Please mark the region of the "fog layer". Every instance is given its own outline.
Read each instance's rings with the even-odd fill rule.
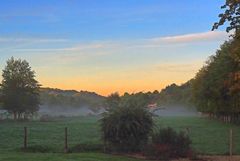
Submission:
[[[86,107],[78,107],[80,108],[74,107],[64,107],[58,106],[59,107],[50,106],[52,107],[46,106],[41,106],[39,112],[37,112],[41,115],[59,116],[64,116],[68,117],[77,116],[81,116],[96,115],[102,112],[102,110],[100,110],[97,112],[93,112],[90,108]]]
[[[199,116],[199,114],[196,109],[197,108],[192,107],[188,107],[179,105],[178,106],[174,105],[176,106],[163,106],[159,108],[160,109],[154,111],[154,115],[155,114],[159,116]]]

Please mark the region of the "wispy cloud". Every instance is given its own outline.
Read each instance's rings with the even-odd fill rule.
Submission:
[[[0,42],[3,43],[30,43],[28,42],[35,43],[50,43],[65,42],[69,41],[68,39],[58,38],[14,38],[0,37]]]
[[[189,34],[173,36],[160,37],[156,38],[143,39],[139,39],[128,41],[101,41],[85,43],[79,43],[79,44],[68,47],[60,48],[62,47],[56,48],[15,48],[14,50],[18,51],[51,52],[59,52],[64,51],[62,52],[70,51],[75,52],[79,51],[96,50],[104,50],[111,49],[116,48],[114,49],[120,48],[118,49],[135,48],[145,48],[143,47],[151,48],[155,48],[165,46],[170,46],[183,43],[185,44],[202,42],[217,41],[222,41],[227,39],[229,35],[225,32],[219,31],[208,31],[210,32],[206,32]],[[70,41],[67,39],[59,38],[52,38],[54,39],[48,38],[1,38],[0,36],[0,42],[30,42],[35,43],[33,42],[46,43],[52,43],[50,42],[57,43]]]
[[[157,38],[153,38],[152,41],[156,43],[166,42],[167,43],[187,43],[196,42],[213,41],[220,41],[227,38],[226,37],[230,34],[225,33],[227,32],[219,31],[211,31],[207,32],[197,33],[181,35],[174,36],[170,36]]]
[[[117,55],[118,58],[131,57],[130,55],[140,55],[138,56],[150,54],[156,56],[156,54],[164,56],[171,54],[180,53],[181,49],[185,52],[190,49],[193,43],[198,46],[205,42],[218,42],[216,43],[222,42],[228,38],[228,34],[219,31],[217,32],[206,32],[189,34],[173,36],[169,36],[156,38],[140,39],[121,41],[116,40],[102,41],[97,41],[81,43],[77,43],[76,41],[71,41],[67,39],[59,38],[0,38],[0,42],[14,42],[19,42],[19,44],[27,42],[31,45],[23,45],[23,47],[12,47],[11,44],[7,50],[13,53],[20,53],[24,54],[26,53],[40,55],[47,55],[46,59],[51,59],[55,62],[60,62],[69,63],[81,61],[86,60],[90,60],[95,57],[96,58],[100,56],[105,57],[107,54],[108,58],[111,54],[111,58],[115,60],[114,56]],[[172,71],[170,70],[176,71],[178,70],[176,66],[169,66],[167,70]],[[38,42],[39,43],[46,44],[39,46]],[[183,72],[189,69],[181,69]],[[47,43],[54,43],[54,45],[50,45]]]

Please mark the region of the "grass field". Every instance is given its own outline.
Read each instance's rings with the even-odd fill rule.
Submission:
[[[35,160],[39,161],[43,160],[45,161],[49,160],[54,161],[68,160],[69,161],[74,160],[79,161],[83,160],[86,161],[90,160],[92,161],[96,160],[100,161],[115,160],[119,161],[126,160],[135,160],[133,159],[96,153],[67,154],[66,155],[54,152],[62,152],[64,143],[64,127],[68,127],[69,131],[69,146],[71,147],[78,144],[101,144],[101,137],[98,119],[97,117],[79,117],[77,118],[65,118],[50,122],[0,122],[0,161],[19,161],[23,160],[26,161]],[[189,129],[189,134],[192,140],[192,147],[197,151],[204,154],[228,154],[229,130],[231,127],[234,132],[234,150],[235,154],[240,154],[240,128],[234,125],[226,124],[213,120],[196,117],[159,117],[155,119],[156,127],[170,126],[178,130],[184,130]],[[24,153],[20,152],[20,149],[23,145],[23,128],[25,125],[29,130],[29,146],[33,146],[40,145],[49,148],[51,153],[44,154],[38,153]]]
[[[141,161],[143,160],[135,159],[133,158],[120,156],[103,154],[99,153],[88,153],[72,154],[68,154],[50,153],[43,153],[45,154],[39,153],[0,153],[0,161]]]

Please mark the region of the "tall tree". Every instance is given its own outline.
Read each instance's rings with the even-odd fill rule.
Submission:
[[[36,79],[35,78],[35,73],[31,68],[26,60],[16,59],[15,60],[12,56],[7,62],[7,64],[3,70],[2,76],[3,78],[1,86],[2,92],[2,96],[3,108],[7,110],[10,113],[14,115],[14,119],[19,118],[27,117],[29,114],[33,114],[34,112],[38,111],[40,102],[39,97],[39,91],[40,85]]]
[[[240,89],[239,85],[240,79],[240,75],[239,73],[240,69],[239,62],[232,56],[231,51],[234,45],[234,39],[224,43],[221,47],[216,53],[216,55],[211,56],[205,65],[197,74],[194,80],[192,85],[194,100],[196,105],[201,112],[206,112],[212,114],[221,118],[228,117],[228,121],[232,121],[234,122],[240,120]]]

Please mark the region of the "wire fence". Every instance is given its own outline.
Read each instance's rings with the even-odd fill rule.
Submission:
[[[70,149],[80,144],[91,145],[103,145],[101,139],[99,129],[83,129],[67,127],[51,127],[46,126],[24,127],[16,127],[0,128],[0,135],[1,138],[0,143],[0,151],[9,151],[13,150],[26,149],[30,148],[34,151],[47,152],[66,152]],[[190,137],[192,141],[192,148],[196,151],[201,154],[219,155],[240,154],[240,131],[238,127],[225,129],[217,128],[200,129],[180,127],[176,129],[179,130],[186,131]]]

